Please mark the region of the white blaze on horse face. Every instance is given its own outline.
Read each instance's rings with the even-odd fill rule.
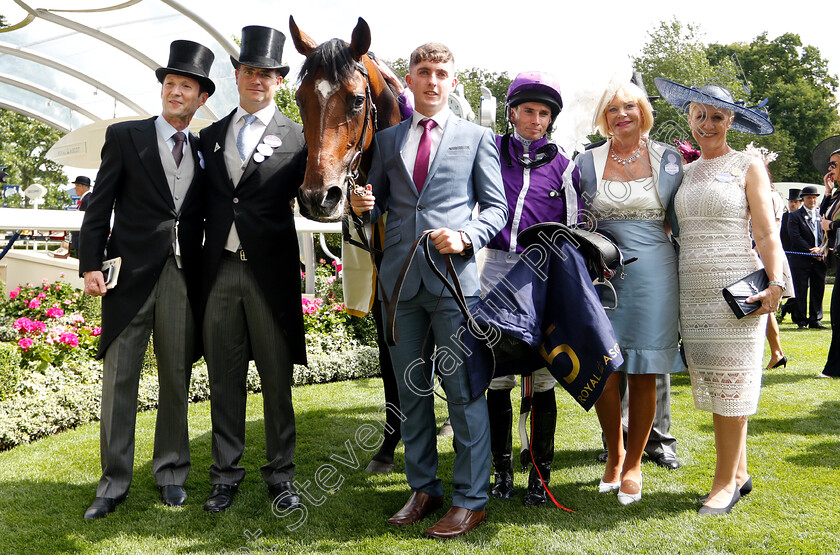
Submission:
[[[324,79],[318,79],[314,85],[314,89],[318,91],[319,95],[320,109],[321,118],[320,127],[322,134],[325,127],[324,119],[327,111],[326,108],[329,98],[338,90],[339,86]],[[318,154],[318,163],[320,166],[320,151]]]

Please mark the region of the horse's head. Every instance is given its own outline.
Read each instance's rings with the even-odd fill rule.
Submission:
[[[301,115],[308,152],[306,172],[298,197],[301,213],[307,217],[320,221],[334,221],[340,219],[345,212],[348,183],[357,178],[364,152],[370,147],[377,125],[377,101],[383,93],[390,95],[394,106],[393,96],[373,62],[366,55],[371,42],[370,30],[366,22],[360,18],[353,32],[350,44],[336,38],[319,45],[301,31],[290,16],[291,36],[298,52],[307,57],[300,72],[300,81],[296,96]]]

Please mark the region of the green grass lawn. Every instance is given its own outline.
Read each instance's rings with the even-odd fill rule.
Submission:
[[[189,498],[181,509],[161,505],[150,468],[155,412],[138,415],[134,481],[127,501],[103,521],[85,522],[81,515],[92,500],[99,475],[98,424],[89,425],[0,454],[0,554],[44,553],[299,553],[318,552],[379,553],[549,553],[839,553],[840,544],[840,380],[815,380],[823,365],[831,331],[798,330],[787,320],[782,326],[783,345],[790,361],[786,368],[766,372],[758,414],[749,420],[749,465],[756,489],[724,517],[698,517],[696,498],[709,490],[714,462],[711,414],[694,410],[687,373],[673,375],[673,431],[683,468],[671,472],[645,462],[643,501],[623,508],[613,496],[596,493],[603,466],[594,460],[601,448],[596,414],[586,413],[558,388],[558,423],[551,489],[558,501],[578,512],[572,514],[552,507],[526,508],[520,503],[527,476],[516,474],[517,497],[509,501],[490,500],[487,522],[465,538],[444,542],[422,539],[423,531],[435,518],[402,529],[389,526],[385,520],[402,506],[409,493],[402,470],[402,451],[398,452],[398,471],[388,476],[369,476],[363,470],[372,455],[360,447],[355,434],[376,421],[383,399],[380,379],[298,387],[293,391],[297,417],[296,480],[310,491],[305,510],[288,515],[273,514],[259,468],[264,461],[261,395],[249,397],[246,451],[241,464],[249,471],[232,508],[222,514],[207,514],[201,509],[209,488],[210,422],[209,403],[191,405],[190,424],[193,470],[186,485]],[[449,438],[439,440],[441,478],[448,498],[454,456]],[[327,494],[315,485],[315,474],[329,462],[337,471],[330,477],[320,476],[321,483],[331,483],[336,490]],[[445,409],[439,401],[438,423],[445,419]],[[826,324],[830,286],[826,292]]]

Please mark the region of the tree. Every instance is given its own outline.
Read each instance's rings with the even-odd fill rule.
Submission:
[[[655,77],[663,77],[681,84],[692,86],[715,85],[727,87],[737,99],[743,97],[743,87],[738,77],[737,68],[730,58],[722,58],[714,64],[710,63],[699,26],[691,24],[683,24],[675,18],[668,22],[663,21],[652,31],[648,32],[648,40],[639,56],[633,58],[634,70],[643,73],[646,88],[649,95],[659,95],[654,82]],[[651,133],[652,138],[671,144],[674,139],[691,139],[691,134],[685,113],[673,107],[663,99],[655,101],[656,118]],[[751,139],[736,137],[734,133],[730,138],[731,144],[743,147]]]
[[[708,56],[712,63],[725,57],[739,59],[751,90],[750,98],[757,100],[769,97],[768,110],[777,131],[774,135],[762,139],[763,146],[780,152],[779,159],[771,167],[777,180],[822,183],[822,172],[816,172],[811,163],[811,152],[821,140],[838,132],[840,124],[835,96],[838,85],[837,77],[829,74],[827,64],[816,47],[803,45],[799,35],[787,33],[768,41],[767,33],[763,33],[748,44],[736,43],[725,46],[714,44],[708,47]],[[774,141],[781,144],[771,146]],[[786,147],[783,151],[775,147]]]
[[[9,174],[8,183],[20,186],[21,192],[34,183],[38,183],[46,187],[48,191],[43,208],[64,208],[70,201],[70,197],[64,190],[67,180],[61,165],[47,159],[45,155],[51,146],[62,136],[60,132],[31,118],[6,110],[0,110],[0,159],[6,167]],[[29,201],[21,196],[17,198],[17,207],[26,207]],[[15,206],[16,196],[5,199],[8,206]]]

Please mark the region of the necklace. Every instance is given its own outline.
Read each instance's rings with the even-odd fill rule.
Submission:
[[[626,165],[632,163],[640,157],[641,153],[641,142],[639,145],[629,158],[622,158],[617,155],[612,144],[611,143],[610,150],[610,154],[611,158],[622,165]]]

